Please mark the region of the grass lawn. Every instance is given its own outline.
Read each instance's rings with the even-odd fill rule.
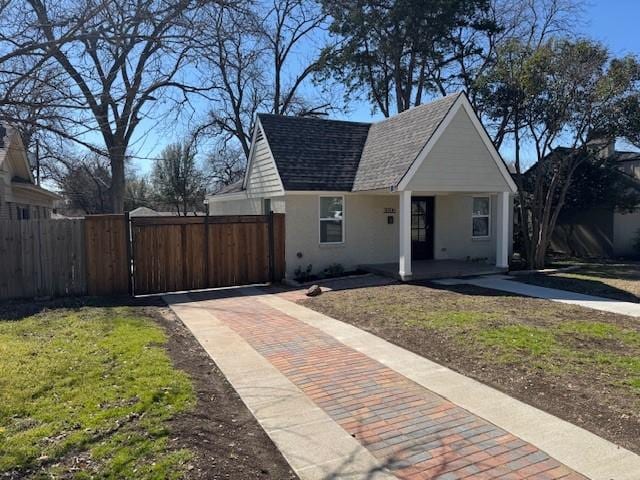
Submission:
[[[18,320],[0,322],[0,473],[12,472],[44,478],[55,477],[73,472],[76,478],[179,478],[192,452],[168,448],[168,431],[165,424],[171,417],[194,406],[195,396],[190,380],[184,372],[175,369],[163,347],[167,338],[162,328],[151,319],[128,307],[109,308],[86,307],[78,309],[62,309],[48,311]]]
[[[427,285],[396,284],[392,285],[329,292],[302,302],[307,306],[360,327],[399,345],[493,386],[538,407],[568,420],[635,451],[640,453],[640,323],[635,319],[542,300],[512,296],[469,286],[462,286],[447,290]]]
[[[0,305],[0,478],[141,479],[277,478],[285,480],[298,478],[210,358],[182,323],[163,306],[149,301],[142,305],[118,306],[106,299],[100,307],[89,300],[68,299],[48,304],[18,304]]]
[[[579,270],[544,275],[538,274],[513,277],[515,279],[528,283],[547,287],[563,289],[580,293],[605,297],[626,301],[640,303],[640,262],[628,262],[587,263],[582,263]]]

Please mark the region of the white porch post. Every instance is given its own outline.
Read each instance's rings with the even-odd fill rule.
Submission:
[[[412,277],[411,265],[411,191],[400,191],[399,194],[399,275],[402,280],[407,280]]]
[[[511,229],[509,224],[511,217],[509,209],[510,202],[509,199],[509,192],[498,192],[497,207],[497,230],[496,253],[496,267],[501,268],[508,268],[509,264],[508,260],[509,256],[510,236]]]

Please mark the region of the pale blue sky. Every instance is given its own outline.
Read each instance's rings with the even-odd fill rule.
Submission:
[[[579,22],[579,31],[585,36],[601,41],[610,48],[612,54],[619,56],[631,53],[640,55],[640,35],[638,23],[640,19],[640,0],[592,0],[584,5],[584,16]],[[139,133],[138,140],[134,149],[134,155],[141,157],[157,157],[162,149],[166,144],[179,139],[179,133],[174,126],[169,128],[156,124]],[[345,115],[334,115],[338,118],[360,121],[370,121],[380,119],[380,115],[371,116],[371,108],[369,104],[362,102],[354,102],[350,105],[351,111]],[[151,159],[139,159],[134,162],[135,168],[141,173],[148,173],[153,163]],[[510,153],[507,147],[502,153],[509,161]]]

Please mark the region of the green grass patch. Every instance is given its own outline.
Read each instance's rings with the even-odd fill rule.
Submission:
[[[623,328],[609,323],[588,321],[574,321],[561,324],[556,328],[558,332],[569,334],[586,341],[593,340],[616,340],[621,342],[630,347],[640,347],[640,333],[632,330]]]
[[[640,333],[607,322],[580,321],[558,322],[543,326],[520,323],[505,323],[510,320],[502,314],[471,310],[442,310],[428,311],[413,309],[407,306],[395,305],[390,311],[405,318],[404,327],[430,329],[460,334],[455,338],[464,344],[479,344],[484,348],[488,347],[496,353],[492,361],[507,363],[519,362],[528,359],[534,366],[558,373],[592,369],[611,372],[618,379],[616,383],[640,390],[640,356],[629,355],[629,350],[637,353],[640,346]],[[608,350],[601,341],[612,341]],[[627,354],[618,352],[618,345],[623,346]]]
[[[412,317],[405,321],[405,326],[415,326],[423,328],[472,328],[482,323],[498,319],[500,317],[495,314],[473,311],[434,311],[430,312],[413,312],[407,316]]]
[[[20,320],[0,322],[0,468],[0,472],[21,471],[42,467],[52,475],[64,467],[65,457],[83,454],[88,455],[98,468],[89,475],[93,478],[178,478],[189,455],[186,451],[173,452],[167,447],[168,433],[164,423],[177,413],[187,410],[195,403],[195,397],[190,380],[186,374],[174,368],[163,346],[167,341],[164,331],[151,319],[129,308],[96,308],[87,307],[76,310],[63,309],[50,311]],[[56,463],[64,466],[47,467]]]
[[[504,353],[508,353],[521,352],[526,354],[535,356],[548,355],[557,345],[554,335],[545,329],[531,326],[515,324],[492,329],[485,329],[478,334],[478,339],[488,346],[497,348]]]

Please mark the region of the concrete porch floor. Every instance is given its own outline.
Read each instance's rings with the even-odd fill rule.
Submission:
[[[429,280],[453,277],[460,277],[502,273],[506,272],[507,268],[499,268],[494,265],[484,263],[459,260],[420,260],[412,262],[412,276],[411,280]],[[393,278],[400,280],[398,263],[386,263],[382,264],[374,264],[360,265],[361,270]]]

